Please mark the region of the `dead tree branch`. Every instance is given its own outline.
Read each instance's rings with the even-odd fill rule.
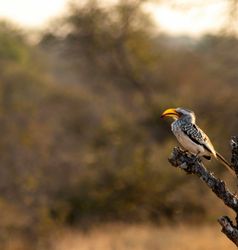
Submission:
[[[235,225],[230,218],[226,216],[223,216],[218,219],[218,221],[222,227],[222,231],[238,248],[238,200],[237,196],[230,191],[227,187],[224,181],[214,176],[214,174],[208,171],[204,166],[201,161],[194,156],[189,154],[178,148],[174,148],[169,159],[172,166],[177,167],[183,170],[189,174],[193,174],[199,177],[216,195],[220,199],[224,202],[224,204],[230,208],[237,214],[236,219]],[[238,137],[233,136],[231,141],[232,153],[232,157],[231,161],[232,167],[238,177]]]

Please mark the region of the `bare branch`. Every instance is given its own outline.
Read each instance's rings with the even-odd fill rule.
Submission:
[[[227,216],[223,216],[219,218],[218,221],[222,227],[222,230],[221,230],[232,242],[238,246],[238,232],[237,227],[233,225],[232,221]]]
[[[227,188],[224,181],[217,178],[203,166],[202,162],[198,160],[195,156],[190,155],[178,148],[174,148],[174,149],[170,158],[169,161],[174,167],[178,167],[182,169],[186,172],[190,174],[194,174],[198,176],[201,180],[207,184],[207,185],[225,204],[236,212],[238,212],[238,200],[236,196]]]
[[[208,171],[204,166],[200,160],[194,156],[187,153],[179,148],[174,148],[169,159],[172,166],[177,167],[183,170],[187,173],[197,175],[216,195],[220,199],[237,214],[238,219],[238,199],[235,194],[232,193],[227,187],[224,181],[214,176],[214,174]],[[218,221],[222,227],[222,231],[232,242],[238,246],[238,230],[237,226],[232,223],[231,219],[226,216],[224,216],[220,218],[219,217]],[[232,137],[231,143],[232,149],[232,165],[237,175],[238,171],[238,137]]]
[[[231,140],[232,155],[231,162],[232,166],[235,171],[237,176],[238,176],[238,138],[237,136],[233,136]]]

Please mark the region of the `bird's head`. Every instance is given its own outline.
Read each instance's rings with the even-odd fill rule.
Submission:
[[[177,108],[171,108],[167,109],[162,113],[161,118],[167,117],[171,117],[175,120],[181,119],[185,119],[190,122],[193,123],[195,123],[195,119],[196,119],[194,112],[188,109],[183,108],[179,107]]]

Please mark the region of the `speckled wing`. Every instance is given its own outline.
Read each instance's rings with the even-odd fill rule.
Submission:
[[[181,125],[181,129],[191,140],[197,144],[204,146],[206,150],[210,152],[211,154],[216,155],[215,149],[214,148],[208,137],[199,127],[192,123],[185,123]]]

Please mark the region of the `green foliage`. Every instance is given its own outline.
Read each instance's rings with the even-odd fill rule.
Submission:
[[[29,60],[29,47],[27,47],[24,40],[24,36],[18,31],[14,29],[8,24],[4,22],[0,22],[0,60],[1,62],[8,61],[23,64],[28,60]]]

